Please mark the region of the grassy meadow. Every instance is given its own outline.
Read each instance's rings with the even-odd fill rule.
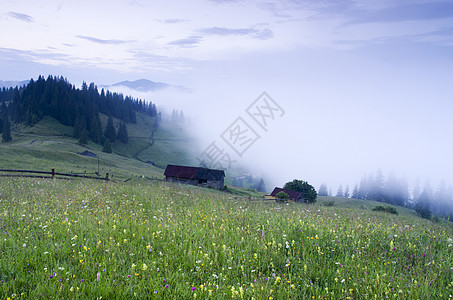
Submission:
[[[0,169],[20,169],[44,171],[50,172],[52,168],[61,173],[85,173],[92,176],[96,170],[103,176],[108,172],[111,178],[119,181],[137,177],[163,178],[163,169],[167,163],[188,164],[192,162],[191,157],[183,148],[192,144],[179,126],[170,122],[162,122],[154,135],[154,144],[151,135],[154,130],[152,126],[153,118],[143,114],[137,113],[137,124],[128,124],[129,144],[123,144],[117,141],[112,145],[113,153],[109,154],[102,152],[103,146],[90,142],[85,146],[78,145],[78,140],[72,137],[73,128],[62,124],[50,117],[46,117],[38,123],[31,127],[20,124],[14,124],[12,130],[13,141],[9,143],[0,143]],[[78,155],[86,149],[98,155],[99,159]],[[108,118],[101,114],[101,120],[104,128]],[[154,161],[155,166],[144,163],[150,160]],[[115,119],[115,126],[119,121]]]
[[[14,298],[107,299],[153,298],[158,299],[368,299],[424,299],[451,298],[453,294],[452,228],[447,224],[435,223],[419,218],[403,208],[398,208],[399,216],[372,211],[373,201],[360,207],[345,199],[336,198],[333,206],[322,205],[330,198],[322,198],[314,205],[290,203],[283,204],[257,199],[252,200],[230,193],[139,179],[119,183],[88,180],[58,180],[0,177],[0,295],[2,299]]]

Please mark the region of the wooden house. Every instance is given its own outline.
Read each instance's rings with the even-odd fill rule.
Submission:
[[[199,186],[208,187],[214,188],[219,190],[224,188],[224,180],[225,174],[223,170],[210,169],[206,168],[186,166],[174,165],[169,164],[166,168],[164,175],[167,182],[174,182]]]
[[[271,194],[264,197],[267,199],[277,199],[276,195],[280,192],[282,191],[288,195],[289,196],[288,200],[291,200],[297,202],[304,200],[301,192],[292,191],[276,187],[275,187]]]

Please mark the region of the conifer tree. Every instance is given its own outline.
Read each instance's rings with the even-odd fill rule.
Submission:
[[[344,191],[344,196],[345,198],[349,198],[350,194],[349,190],[349,186],[347,185]]]
[[[318,195],[321,196],[328,196],[329,192],[328,194],[328,189],[326,184],[324,183],[322,183],[319,188]]]
[[[343,197],[344,195],[342,186],[341,183],[337,191],[336,196],[337,197]]]
[[[429,182],[427,182],[422,192],[418,197],[418,199],[416,199],[415,206],[415,211],[420,214],[420,216],[424,218],[429,219],[431,218],[432,211],[431,210],[431,202],[433,199],[433,193],[430,185]]]
[[[80,138],[81,134],[83,130],[86,126],[86,123],[85,118],[83,115],[82,117],[78,116],[75,121],[73,129],[73,137],[76,138]]]
[[[83,128],[79,141],[79,144],[83,146],[87,145],[88,143],[88,133],[86,129],[87,128]]]
[[[10,123],[7,115],[5,115],[3,120],[2,131],[2,142],[5,143],[10,142],[12,141]]]
[[[351,198],[358,199],[359,199],[359,191],[358,184],[355,184],[351,197]]]
[[[116,132],[113,124],[113,120],[111,116],[109,116],[106,128],[104,134],[106,138],[110,140],[111,143],[115,142],[116,136]]]
[[[117,139],[121,142],[125,144],[127,144],[129,139],[126,124],[123,122],[122,121],[118,130]]]
[[[103,150],[102,151],[106,153],[112,153],[112,148],[111,143],[109,139],[106,139],[105,143],[104,144]]]

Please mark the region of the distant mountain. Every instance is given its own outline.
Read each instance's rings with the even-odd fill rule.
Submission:
[[[0,80],[0,88],[4,88],[3,87],[7,88],[19,86],[27,85],[29,81],[30,80],[18,81],[4,81]]]
[[[162,82],[156,82],[145,79],[138,79],[140,80],[132,81],[123,81],[104,87],[121,87],[121,86],[125,87],[141,92],[150,92],[157,91],[165,89],[175,89],[182,92],[188,92],[189,90],[188,88],[181,86],[173,85]]]

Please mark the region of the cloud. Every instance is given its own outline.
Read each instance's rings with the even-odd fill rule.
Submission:
[[[235,28],[215,27],[211,27],[209,28],[202,28],[199,32],[210,35],[214,35],[227,36],[231,35],[244,36],[249,36],[258,39],[263,39],[261,40],[269,39],[273,37],[273,33],[270,29],[264,28],[266,29],[244,28]]]
[[[161,23],[170,24],[174,24],[186,22],[189,20],[177,18],[169,18],[168,19],[160,20],[162,19],[157,19],[155,20]]]
[[[395,22],[410,21],[431,20],[449,18],[453,17],[453,3],[445,2],[429,2],[431,3],[426,3],[394,6],[374,11],[357,11],[353,13],[356,15],[349,23],[374,23]]]
[[[235,3],[239,1],[237,0],[210,0],[208,1],[221,4],[228,3]]]
[[[33,22],[33,17],[30,16],[26,14],[9,11],[8,14],[9,16],[22,21],[29,22]]]
[[[193,47],[200,43],[200,42],[202,39],[202,37],[200,36],[189,36],[189,37],[182,39],[172,41],[167,44],[171,45],[175,45],[183,47]]]
[[[75,37],[82,39],[84,39],[88,41],[100,44],[111,44],[113,45],[130,43],[132,41],[120,40],[114,39],[106,40],[92,37],[86,36],[78,35]]]

